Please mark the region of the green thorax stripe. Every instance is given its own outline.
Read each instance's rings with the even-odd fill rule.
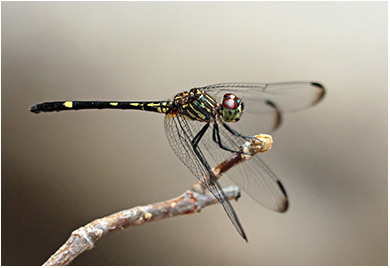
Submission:
[[[200,90],[195,89],[186,94],[180,97],[184,100],[181,106],[181,113],[191,120],[198,121],[209,121],[212,116],[216,111],[216,101],[209,95],[207,93]]]

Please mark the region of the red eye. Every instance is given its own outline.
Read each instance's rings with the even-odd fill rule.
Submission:
[[[230,93],[228,93],[224,95],[224,98],[222,102],[223,107],[229,109],[237,109],[238,107],[239,98],[235,95]]]
[[[232,99],[226,99],[224,100],[223,100],[222,104],[224,108],[231,109],[236,109],[238,108],[238,104]]]
[[[237,96],[231,93],[225,93],[223,98],[226,99],[233,99],[235,101],[239,99]]]

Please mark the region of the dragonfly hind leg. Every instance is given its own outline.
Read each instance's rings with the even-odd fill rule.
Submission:
[[[208,129],[210,125],[208,122],[206,125],[202,127],[202,128],[195,136],[192,140],[191,143],[193,150],[195,154],[198,158],[202,164],[207,170],[209,174],[208,180],[210,180],[215,183],[216,183],[216,179],[217,180],[212,171],[211,168],[201,152],[198,146],[200,140],[201,140],[205,133]],[[202,183],[205,183],[207,188],[212,192],[209,187],[211,187],[208,185],[212,182],[207,182],[208,181]]]
[[[203,166],[207,169],[208,173],[208,177],[203,178],[201,181],[206,187],[222,205],[228,216],[239,233],[246,241],[248,241],[246,235],[236,214],[234,210],[229,201],[222,190],[221,186],[217,181],[217,179],[210,167],[207,161],[200,150],[198,144],[201,139],[211,124],[207,123],[196,135],[191,142],[195,154]]]
[[[193,146],[194,151],[197,151],[194,149],[196,149],[199,142],[207,130],[209,126],[209,123],[207,123],[196,135],[191,142],[192,148]]]

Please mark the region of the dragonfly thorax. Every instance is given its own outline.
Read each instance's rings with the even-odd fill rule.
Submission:
[[[244,106],[242,101],[235,95],[231,93],[228,93],[224,95],[221,106],[220,107],[221,115],[224,121],[227,122],[238,122],[243,112]]]
[[[177,94],[174,98],[172,105],[172,111],[178,113],[179,113],[187,119],[192,121],[209,122],[217,115],[217,104],[214,98],[212,97],[204,91],[197,88],[192,88],[189,92],[185,91]]]

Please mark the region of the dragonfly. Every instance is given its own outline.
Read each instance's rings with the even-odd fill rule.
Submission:
[[[164,125],[165,132],[170,146],[178,157],[198,180],[206,187],[221,204],[239,234],[247,241],[247,237],[235,211],[223,191],[210,165],[210,157],[217,163],[225,160],[233,153],[242,153],[242,144],[257,138],[250,135],[250,131],[272,132],[281,125],[283,113],[301,110],[314,105],[320,101],[325,96],[325,88],[318,82],[283,82],[279,83],[222,83],[193,88],[188,91],[183,91],[175,95],[173,100],[157,101],[63,101],[45,102],[32,106],[30,110],[34,113],[61,111],[93,109],[109,109],[140,110],[165,114]],[[288,207],[288,199],[287,194],[280,180],[257,154],[251,159],[229,169],[226,175],[259,204],[271,210],[284,213]],[[207,151],[209,157],[204,156]]]

